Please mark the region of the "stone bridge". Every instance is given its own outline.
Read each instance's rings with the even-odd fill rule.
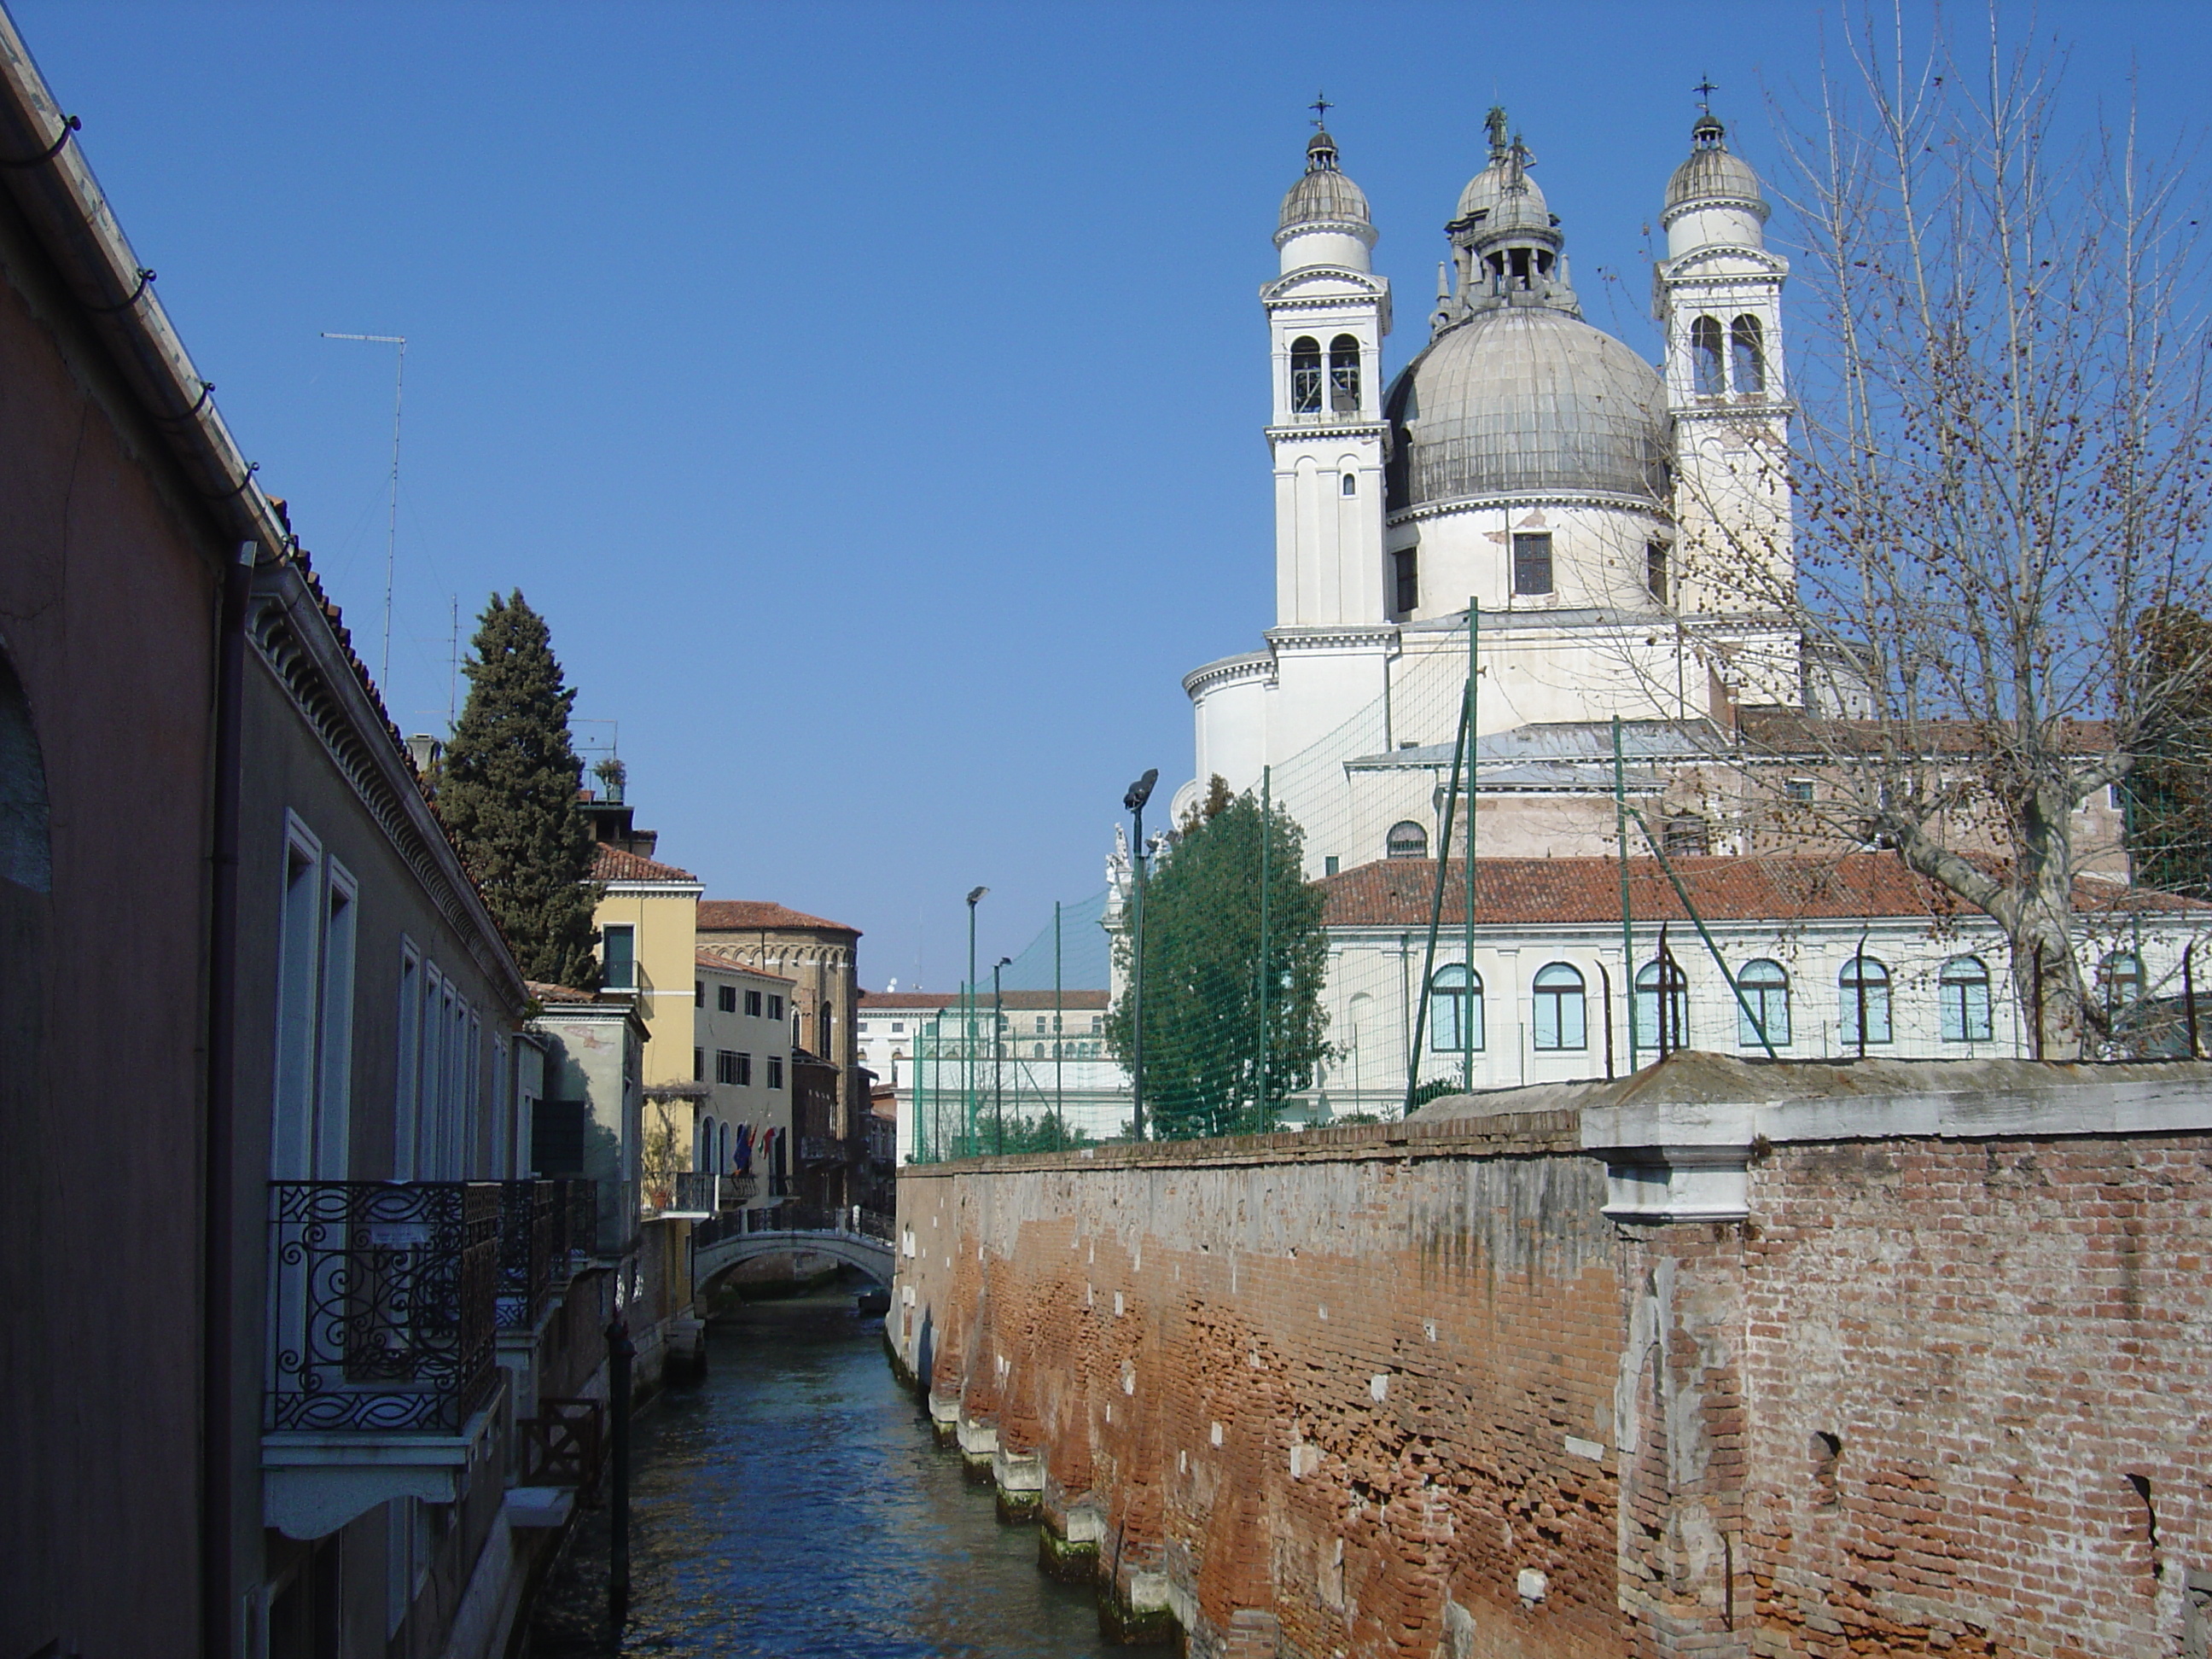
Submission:
[[[700,1291],[725,1273],[748,1260],[799,1252],[827,1256],[854,1267],[887,1288],[892,1281],[894,1258],[890,1218],[857,1208],[801,1212],[797,1206],[775,1209],[736,1212],[698,1223],[693,1231],[692,1279]]]

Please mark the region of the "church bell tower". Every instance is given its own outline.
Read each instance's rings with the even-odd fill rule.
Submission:
[[[1675,434],[1674,501],[1679,536],[1677,610],[1697,612],[1771,609],[1793,577],[1792,506],[1787,461],[1790,413],[1779,302],[1788,263],[1764,247],[1764,227],[1770,211],[1753,170],[1727,148],[1725,127],[1708,109],[1692,125],[1692,150],[1670,179],[1661,222],[1668,238],[1667,257],[1656,273],[1656,313],[1666,339],[1665,381]]]
[[[1340,169],[1335,143],[1317,119],[1304,174],[1284,198],[1276,241],[1281,272],[1261,293],[1270,330],[1273,379],[1273,415],[1267,431],[1275,473],[1278,627],[1310,627],[1385,622],[1383,501],[1388,430],[1382,410],[1381,342],[1392,325],[1389,283],[1372,271],[1370,256],[1376,237],[1364,194]]]

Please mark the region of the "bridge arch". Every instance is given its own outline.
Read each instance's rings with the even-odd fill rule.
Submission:
[[[828,1257],[854,1268],[888,1290],[894,1274],[895,1255],[891,1244],[863,1233],[844,1231],[793,1230],[753,1231],[714,1241],[695,1250],[691,1267],[695,1294],[703,1294],[714,1280],[744,1261],[766,1256],[804,1252]]]

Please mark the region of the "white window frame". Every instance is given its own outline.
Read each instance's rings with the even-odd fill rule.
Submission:
[[[398,1013],[397,1066],[393,1114],[393,1178],[403,1182],[415,1180],[416,1139],[422,1078],[422,1060],[420,1039],[421,988],[424,965],[422,953],[410,939],[402,936]]]
[[[270,1170],[272,1180],[311,1179],[313,1163],[313,1119],[319,1079],[317,1050],[323,909],[323,844],[296,813],[287,811],[279,890],[274,1067],[271,1087]]]
[[[317,1034],[318,1049],[313,1158],[316,1179],[342,1182],[349,1177],[353,1032],[358,946],[359,883],[336,858],[325,855],[321,913],[322,932],[319,966]]]

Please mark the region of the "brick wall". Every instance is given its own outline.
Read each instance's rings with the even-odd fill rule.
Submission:
[[[889,1332],[940,1421],[1009,1493],[1040,1487],[1042,1519],[1080,1565],[1091,1547],[1115,1615],[1139,1633],[1172,1620],[1199,1655],[1521,1656],[2180,1653],[2191,1636],[2191,1575],[2212,1567],[2201,1501],[2212,1199],[2211,1134],[1834,1139],[1746,1146],[1747,1218],[1690,1221],[1608,1217],[1608,1154],[1565,1111],[905,1169],[899,1182],[900,1273]]]

